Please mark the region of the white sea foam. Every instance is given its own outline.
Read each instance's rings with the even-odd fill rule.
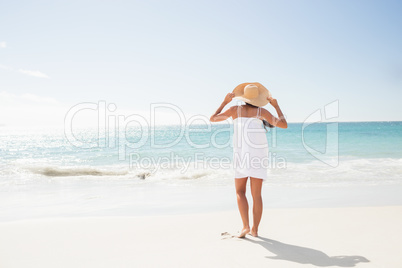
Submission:
[[[6,165],[0,170],[0,174],[9,178],[16,177],[45,178],[51,178],[64,177],[97,180],[140,180],[144,183],[201,184],[206,186],[229,185],[233,183],[233,169],[226,169],[212,168],[205,164],[190,163],[184,170],[182,166],[173,166],[166,168],[151,167],[147,168],[131,168],[127,165],[115,165],[93,166],[82,165],[58,166],[54,164],[38,163],[32,161]],[[275,185],[305,187],[313,186],[349,185],[362,184],[373,185],[396,184],[402,184],[402,159],[383,158],[371,159],[341,159],[337,167],[331,167],[319,161],[314,161],[307,163],[287,163],[286,168],[275,169],[269,169],[267,184]]]

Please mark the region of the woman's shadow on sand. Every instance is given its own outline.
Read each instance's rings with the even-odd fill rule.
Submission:
[[[267,257],[266,258],[274,259],[283,260],[300,263],[301,264],[311,264],[317,266],[324,267],[329,266],[350,267],[354,267],[357,263],[364,262],[369,262],[369,260],[362,256],[329,256],[323,252],[315,249],[298,246],[287,244],[277,241],[262,237],[259,237],[255,240],[246,238],[247,241],[258,244],[262,246],[272,253],[277,256]]]

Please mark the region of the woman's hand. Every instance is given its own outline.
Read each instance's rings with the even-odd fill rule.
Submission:
[[[228,93],[225,98],[224,101],[224,103],[228,104],[229,103],[230,103],[235,95],[234,93]]]
[[[277,100],[271,97],[267,97],[267,99],[272,106],[274,107],[278,107],[278,103]]]

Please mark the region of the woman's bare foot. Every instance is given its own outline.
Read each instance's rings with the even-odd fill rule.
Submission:
[[[250,232],[250,228],[249,227],[247,228],[243,228],[238,236],[238,238],[243,238],[247,235],[246,234]]]
[[[254,237],[258,237],[258,231],[257,231],[253,229],[250,229],[252,230],[248,233]]]

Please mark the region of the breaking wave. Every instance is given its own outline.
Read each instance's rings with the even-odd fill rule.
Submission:
[[[29,170],[34,173],[52,177],[75,176],[118,176],[127,175],[129,171],[122,171],[106,170],[90,167],[78,167],[30,167]]]

